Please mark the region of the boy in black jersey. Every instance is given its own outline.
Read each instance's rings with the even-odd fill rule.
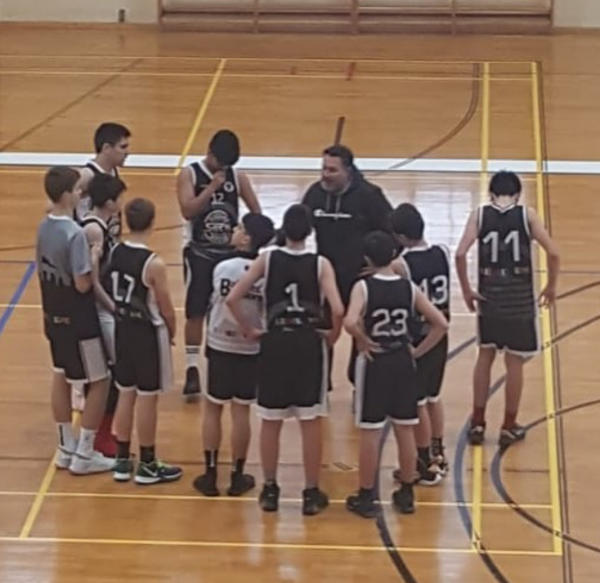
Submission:
[[[424,220],[418,209],[409,203],[403,203],[394,210],[391,217],[392,229],[403,250],[400,255],[393,263],[394,270],[414,283],[443,314],[450,321],[450,271],[449,250],[443,245],[429,245],[424,238]],[[435,485],[440,481],[440,475],[447,474],[448,466],[444,453],[443,438],[443,408],[440,395],[448,351],[448,337],[446,333],[435,347],[417,360],[417,382],[419,393],[419,423],[415,428],[415,433],[418,451],[418,482],[423,485]],[[422,319],[416,319],[411,330],[413,346],[417,347],[425,337],[428,330],[428,324]]]
[[[442,339],[449,325],[443,315],[412,282],[395,274],[391,264],[397,250],[393,235],[383,232],[374,232],[365,238],[365,256],[370,265],[375,268],[375,274],[356,283],[352,289],[349,308],[344,321],[345,328],[355,339],[359,353],[356,364],[355,383],[357,393],[356,424],[360,429],[359,488],[358,494],[347,497],[347,509],[369,519],[378,512],[374,487],[377,469],[378,451],[384,425],[389,418],[392,422],[400,450],[401,472],[401,487],[393,493],[392,500],[397,510],[403,513],[414,513],[413,481],[417,458],[417,453],[413,428],[418,422],[417,402],[418,394],[414,359],[420,358]],[[420,314],[429,325],[427,334],[419,345],[413,349],[410,340],[410,319]]]
[[[80,169],[82,193],[80,202],[77,206],[75,219],[79,221],[91,210],[92,206],[89,190],[89,185],[93,177],[103,174],[119,178],[118,168],[122,167],[129,154],[131,132],[128,128],[120,124],[112,122],[104,122],[96,130],[94,136],[94,147],[96,154],[94,158],[88,161],[84,167]],[[107,220],[110,243],[117,243],[121,233],[121,212],[117,212]]]
[[[516,423],[523,383],[523,366],[525,359],[539,352],[538,318],[534,286],[531,240],[537,240],[546,252],[548,263],[547,283],[540,293],[539,302],[542,306],[549,306],[555,299],[559,262],[558,250],[538,216],[533,209],[518,204],[521,188],[520,180],[515,173],[504,171],[495,174],[490,183],[491,202],[472,212],[468,220],[456,253],[456,267],[464,299],[469,311],[475,311],[477,305],[479,352],[473,378],[474,388],[473,413],[468,437],[471,444],[476,445],[483,443],[485,427],[485,410],[490,382],[490,372],[497,350],[504,350],[506,370],[506,397],[504,422],[500,431],[499,446],[505,447],[525,438],[525,429]],[[478,292],[472,289],[468,278],[466,257],[468,250],[478,240]]]
[[[201,391],[198,364],[198,359],[203,338],[204,318],[208,308],[211,292],[212,271],[215,264],[231,253],[231,235],[238,222],[240,197],[251,212],[260,213],[260,206],[248,177],[233,168],[240,158],[240,145],[237,135],[229,130],[220,130],[212,137],[205,158],[182,169],[177,180],[177,194],[181,215],[187,220],[183,254],[186,291],[185,309],[186,377],[183,394],[188,400],[196,399]]]
[[[343,306],[337,288],[333,268],[328,260],[306,250],[305,241],[312,231],[312,223],[309,209],[303,205],[294,204],[285,212],[282,229],[286,237],[285,247],[268,251],[257,258],[246,274],[231,291],[226,303],[246,336],[260,339],[261,347],[259,362],[257,403],[259,415],[262,419],[260,441],[261,458],[265,482],[258,501],[265,512],[278,510],[279,488],[276,480],[280,435],[283,419],[296,417],[299,421],[302,435],[306,486],[303,492],[303,515],[319,514],[328,504],[328,498],[319,488],[322,451],[321,418],[327,415],[328,360],[326,343],[333,345],[340,333]],[[241,308],[242,300],[256,282],[264,277],[267,332],[257,328],[245,317]],[[324,299],[328,301],[331,308],[332,330],[322,332]]]
[[[110,457],[116,457],[116,442],[112,434],[112,424],[118,398],[118,391],[114,383],[114,370],[115,356],[114,339],[115,331],[114,312],[115,308],[114,303],[110,297],[107,284],[107,268],[110,251],[114,245],[109,234],[109,225],[112,218],[120,214],[122,194],[126,189],[125,184],[119,179],[108,174],[98,174],[93,177],[88,186],[88,191],[92,206],[91,211],[84,216],[79,223],[83,228],[90,247],[97,245],[100,249],[99,266],[93,273],[94,292],[102,333],[105,348],[111,368],[111,382],[106,407],[105,415],[96,436],[95,448]]]
[[[97,268],[99,249],[97,245],[90,250],[82,229],[73,220],[73,211],[80,194],[79,173],[71,168],[60,166],[49,169],[45,178],[45,190],[52,203],[51,210],[41,223],[38,232],[36,252],[44,318],[44,333],[50,344],[53,365],[52,410],[57,426],[59,441],[55,463],[59,469],[69,469],[74,475],[109,471],[115,462],[93,449],[95,435],[104,411],[108,386],[108,371],[94,298],[92,272]],[[71,384],[88,384],[89,389],[81,420],[79,440],[74,436],[71,420]]]
[[[115,305],[116,329],[115,333],[116,371],[116,382],[120,392],[115,418],[118,453],[113,476],[116,481],[129,481],[133,471],[133,463],[130,458],[130,442],[135,408],[140,457],[134,482],[145,485],[173,481],[181,478],[182,470],[159,461],[155,454],[158,394],[170,388],[172,381],[171,343],[175,333],[175,315],[168,287],[166,264],[146,246],[153,225],[155,213],[153,202],[138,197],[126,204],[125,214],[130,233],[125,241],[115,246],[111,251],[108,269],[112,301]]]

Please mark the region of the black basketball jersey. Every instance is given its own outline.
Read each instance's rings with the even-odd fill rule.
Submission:
[[[323,303],[320,290],[319,277],[321,259],[317,254],[307,251],[298,252],[285,248],[270,251],[268,256],[264,287],[265,291],[265,305],[267,312],[267,329],[285,328],[290,329],[306,327],[317,328],[321,327],[322,321],[322,309]]]
[[[396,275],[391,276],[376,274],[361,281],[366,294],[366,306],[364,314],[364,326],[366,334],[386,352],[407,347],[411,340],[409,327],[411,319],[414,318],[414,294],[413,285],[409,280]]]
[[[162,324],[162,319],[150,288],[146,279],[146,273],[149,263],[156,254],[144,245],[125,242],[117,245],[112,249],[108,268],[110,280],[110,293],[116,307],[116,323],[143,323],[157,325]]]
[[[449,251],[443,247],[438,245],[429,246],[425,245],[421,247],[406,248],[402,254],[408,273],[408,277],[416,286],[420,288],[436,308],[440,310],[449,321],[450,319],[450,280]],[[417,343],[424,338],[429,331],[425,320],[420,317],[414,319],[414,325],[411,329],[413,341]]]
[[[117,215],[111,216],[107,223],[109,242],[111,247],[117,244],[120,240],[122,232],[122,214],[120,211]],[[85,167],[91,170],[96,175],[103,174],[105,173],[99,165],[93,161],[90,161],[86,163]],[[116,167],[110,174],[116,178],[119,178],[119,173]]]
[[[478,252],[479,291],[487,300],[480,303],[480,311],[482,315],[501,318],[519,318],[535,316],[535,302],[533,288],[533,278],[531,240],[526,207],[516,204],[502,208],[491,203],[479,208]]]
[[[239,208],[239,192],[237,178],[234,169],[230,167],[225,170],[225,182],[214,194],[202,212],[191,220],[191,240],[196,244],[207,247],[225,248],[230,245],[233,228],[238,224]],[[194,173],[195,185],[195,195],[198,196],[211,182],[213,175],[202,162],[194,162],[190,167]]]

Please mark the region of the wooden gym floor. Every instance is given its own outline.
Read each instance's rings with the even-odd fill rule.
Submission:
[[[597,127],[600,91],[597,37],[305,37],[162,34],[142,29],[2,27],[0,38],[0,529],[0,582],[139,581],[355,581],[560,583],[598,581],[600,537],[595,499],[598,469],[594,462],[598,408],[596,352],[599,331],[600,241],[597,167],[591,163],[587,174],[541,172],[548,161],[597,161],[600,155]],[[343,139],[369,166],[376,159],[426,158],[426,170],[384,171],[370,173],[394,203],[411,200],[425,213],[428,239],[455,247],[469,210],[482,201],[482,188],[498,160],[526,161],[525,199],[543,215],[562,251],[562,269],[557,307],[541,316],[545,352],[528,363],[521,421],[532,426],[526,441],[499,457],[494,443],[502,412],[502,368],[495,368],[486,446],[470,450],[464,442],[471,397],[470,376],[475,353],[473,317],[466,313],[454,280],[450,354],[444,389],[447,417],[446,440],[452,471],[441,487],[418,489],[418,513],[399,518],[389,507],[395,451],[390,439],[383,449],[380,478],[383,513],[376,522],[359,519],[345,511],[342,500],[357,486],[357,436],[350,412],[350,389],[344,375],[349,342],[344,338],[336,351],[335,386],[326,433],[323,484],[333,501],[324,515],[304,520],[299,507],[302,473],[298,428],[292,423],[284,429],[280,477],[284,498],[277,516],[261,514],[254,494],[244,499],[204,499],[194,492],[190,482],[202,470],[201,405],[182,403],[183,339],[180,331],[176,348],[177,387],[162,400],[158,447],[161,457],[184,465],[185,477],[177,484],[148,488],[114,484],[109,475],[78,478],[53,470],[54,430],[49,411],[49,356],[42,332],[32,244],[45,204],[40,181],[47,166],[66,153],[89,153],[94,127],[108,119],[124,122],[133,130],[132,153],[146,155],[143,167],[168,154],[177,162],[124,170],[129,196],[147,195],[159,206],[154,245],[169,261],[175,305],[183,306],[179,222],[174,190],[174,172],[186,155],[201,154],[211,133],[226,125],[241,134],[245,155],[269,157],[262,169],[249,171],[265,211],[277,219],[319,174],[301,169],[300,157],[315,157],[332,141],[338,117],[345,117]],[[257,447],[253,440],[248,465],[261,483]],[[28,165],[11,165],[6,153],[22,153]],[[282,170],[269,170],[273,156],[284,157]],[[228,460],[227,429],[221,459]]]

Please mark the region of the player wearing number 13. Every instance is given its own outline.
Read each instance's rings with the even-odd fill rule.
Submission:
[[[496,174],[490,182],[491,202],[474,211],[469,218],[456,253],[456,264],[463,295],[468,308],[473,312],[477,301],[479,352],[474,374],[474,406],[469,437],[471,444],[476,445],[483,443],[485,426],[485,412],[491,369],[497,350],[505,350],[506,378],[506,406],[504,423],[500,432],[499,445],[505,447],[525,437],[525,430],[516,421],[523,383],[523,365],[526,357],[534,355],[540,349],[533,273],[531,240],[535,238],[545,250],[548,258],[548,283],[541,293],[540,304],[546,305],[554,301],[559,264],[558,250],[534,210],[518,204],[521,188],[520,180],[514,173],[503,171]],[[471,288],[467,273],[466,254],[475,241],[478,241],[478,293]]]

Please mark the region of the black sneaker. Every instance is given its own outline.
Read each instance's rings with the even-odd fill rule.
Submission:
[[[183,472],[181,468],[167,464],[158,460],[154,460],[153,462],[147,463],[140,461],[137,470],[135,477],[136,484],[147,485],[165,482],[170,482],[178,480],[182,476]]]
[[[432,463],[427,467],[425,465],[421,460],[418,460],[417,465],[418,476],[416,480],[417,484],[425,486],[434,486],[440,483],[442,479],[442,475],[439,471],[439,469],[436,465]]]
[[[472,425],[468,431],[467,438],[470,444],[474,446],[477,445],[482,445],[484,441],[485,433],[485,423],[480,425]]]
[[[217,474],[215,470],[210,470],[205,473],[199,476],[194,480],[193,484],[194,488],[205,496],[210,497],[215,497],[221,495],[217,487]]]
[[[378,509],[377,501],[371,496],[362,495],[360,494],[351,495],[346,498],[346,509],[362,517],[371,519],[376,517]]]
[[[125,482],[130,480],[132,476],[134,468],[134,464],[132,458],[117,458],[115,461],[115,465],[113,469],[113,479],[118,482]]]
[[[329,505],[329,500],[327,495],[317,487],[304,489],[302,493],[303,499],[302,514],[306,516],[310,516],[318,514]]]
[[[244,474],[240,472],[231,472],[231,483],[229,488],[227,491],[227,496],[240,496],[247,492],[255,487],[255,480],[253,476],[248,474]]]
[[[526,433],[526,428],[520,425],[516,424],[512,428],[508,429],[502,428],[500,434],[498,443],[501,448],[506,448],[516,442],[521,441],[525,439]]]
[[[278,505],[280,490],[279,486],[275,483],[270,483],[268,484],[264,484],[263,488],[259,496],[259,504],[264,512],[273,512],[278,510]]]
[[[201,392],[201,387],[200,382],[199,371],[197,367],[189,367],[186,371],[186,378],[185,383],[183,389],[183,395],[187,402],[197,401]]]
[[[415,512],[414,500],[414,496],[412,484],[403,483],[401,487],[393,492],[392,497],[392,502],[395,509],[402,514],[411,514]]]

